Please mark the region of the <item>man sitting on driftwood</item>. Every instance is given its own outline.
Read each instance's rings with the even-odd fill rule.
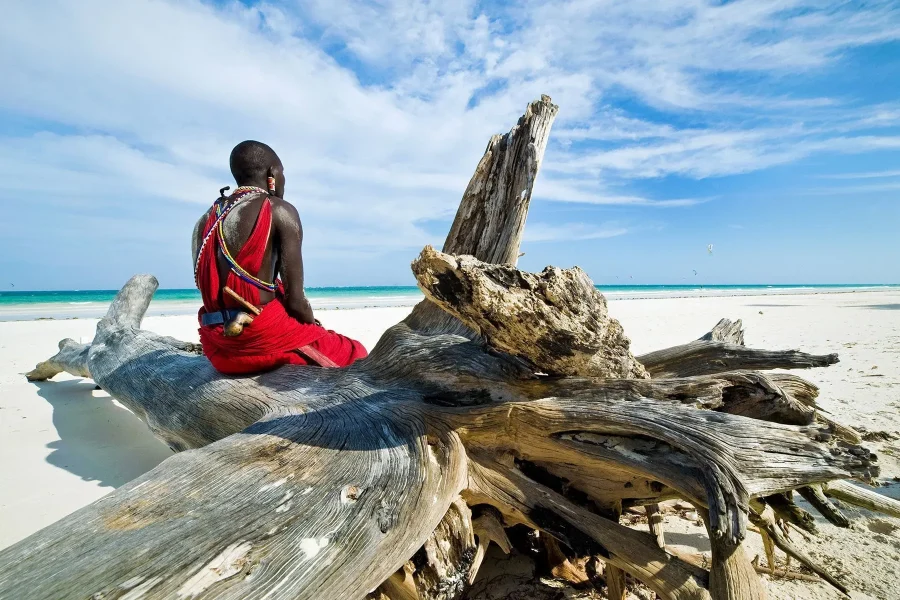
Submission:
[[[297,209],[283,199],[285,180],[281,160],[269,146],[255,141],[244,141],[234,148],[230,157],[230,167],[238,187],[230,196],[221,196],[195,226],[193,244],[196,283],[204,302],[199,314],[201,343],[205,354],[216,369],[226,374],[244,374],[268,370],[284,364],[313,364],[332,367],[346,366],[368,354],[361,343],[324,328],[315,319],[303,287],[302,228]]]

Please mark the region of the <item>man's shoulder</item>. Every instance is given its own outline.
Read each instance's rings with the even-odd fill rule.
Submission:
[[[194,227],[195,231],[201,229],[208,219],[212,208],[210,208],[204,211],[197,221]]]
[[[291,221],[299,221],[299,214],[295,206],[282,198],[274,196],[270,196],[273,216],[277,219],[281,219]]]
[[[202,229],[209,217],[210,213],[213,209],[211,207],[204,212],[199,218],[195,224],[194,228],[195,234]]]

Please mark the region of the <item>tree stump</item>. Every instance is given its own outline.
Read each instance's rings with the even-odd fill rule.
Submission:
[[[538,530],[575,555],[600,557],[616,573],[627,573],[667,599],[759,599],[765,593],[740,546],[749,516],[772,519],[766,499],[792,490],[850,478],[867,480],[878,471],[874,456],[855,442],[852,430],[819,420],[814,405],[817,388],[795,376],[761,374],[760,369],[817,367],[837,362],[837,357],[746,349],[740,322],[723,321],[700,341],[634,358],[620,324],[607,315],[605,300],[579,268],[527,274],[514,268],[531,194],[557,108],[546,96],[532,104],[510,133],[493,137],[467,189],[442,253],[427,247],[412,266],[426,299],[402,322],[387,330],[368,358],[342,370],[294,365],[251,377],[227,377],[216,372],[194,346],[139,329],[157,283],[150,275],[135,276],[121,290],[88,346],[64,340],[59,353],[28,375],[42,381],[64,370],[89,377],[138,416],[178,454],[132,482],[0,553],[0,598],[111,598],[358,599],[423,600],[460,598],[472,582],[489,543],[510,547],[502,528],[521,524]],[[714,549],[711,572],[660,549],[661,535],[626,528],[608,514],[629,506],[655,504],[670,497],[688,500],[704,513]],[[824,493],[852,499],[854,490],[826,484]]]

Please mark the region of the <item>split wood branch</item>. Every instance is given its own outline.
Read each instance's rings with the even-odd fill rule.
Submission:
[[[775,513],[771,507],[757,501],[754,505],[754,509],[750,514],[751,521],[764,531],[775,545],[790,557],[794,557],[811,570],[844,594],[848,594],[847,587],[812,559],[794,546],[785,536],[777,524]]]
[[[81,344],[67,337],[59,342],[59,352],[47,360],[40,363],[31,371],[26,374],[27,381],[45,381],[63,372],[67,372],[78,377],[90,377],[88,366],[88,355],[90,348],[90,344]]]
[[[858,506],[873,511],[900,518],[900,502],[894,499],[846,481],[836,480],[823,484],[823,490],[825,494],[852,505]]]
[[[757,370],[810,368],[828,366],[839,362],[837,354],[821,355],[813,355],[793,350],[775,351],[752,349],[744,346],[744,337],[740,320],[732,322],[724,318],[709,332],[694,342],[648,353],[637,358],[646,368],[652,377],[679,377],[709,374],[742,369]]]
[[[638,356],[637,360],[643,364],[652,377],[680,377],[709,374],[742,369],[758,370],[811,368],[828,366],[839,362],[837,354],[821,355],[813,355],[794,350],[776,351],[754,349],[727,343],[707,341],[696,341],[685,345],[661,350]]]
[[[812,485],[798,488],[797,492],[831,523],[839,527],[845,528],[850,526],[850,522],[847,518],[824,494],[820,485]]]
[[[663,524],[663,516],[659,504],[653,503],[655,504],[648,504],[645,508],[648,521],[648,526],[657,543],[660,548],[666,548]]]

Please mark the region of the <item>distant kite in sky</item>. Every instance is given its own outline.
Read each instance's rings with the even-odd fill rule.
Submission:
[[[713,254],[713,244],[710,244],[707,246],[707,250],[710,255]]]
[[[697,275],[697,271],[695,270],[693,270],[693,274],[696,276]]]

